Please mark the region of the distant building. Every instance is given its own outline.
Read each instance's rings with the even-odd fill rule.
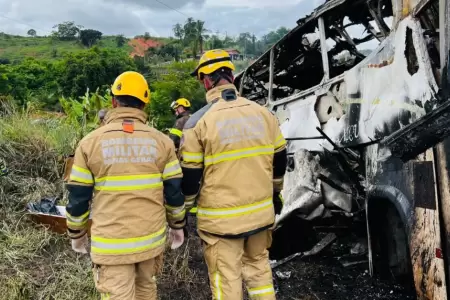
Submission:
[[[232,60],[244,60],[244,55],[240,53],[240,51],[236,49],[224,49],[230,56]],[[205,51],[203,53],[199,54],[197,58],[200,58],[201,56]]]
[[[232,60],[243,60],[244,58],[244,56],[236,49],[225,49],[225,50],[230,56]]]

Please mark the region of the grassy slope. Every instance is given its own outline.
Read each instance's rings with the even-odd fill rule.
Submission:
[[[77,41],[62,41],[54,40],[49,37],[39,37],[31,38],[33,37],[12,36],[0,35],[0,58],[5,58],[11,60],[18,60],[29,57],[53,59],[57,59],[67,52],[76,52],[86,48]],[[114,36],[104,36],[98,44],[100,48],[118,49]],[[121,49],[123,49],[129,53],[134,49],[126,43]],[[151,38],[151,39],[164,42],[168,39],[162,38]]]

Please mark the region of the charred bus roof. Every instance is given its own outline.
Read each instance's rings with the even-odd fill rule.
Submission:
[[[389,35],[391,29],[385,18],[394,17],[393,6],[390,0],[330,0],[317,8],[309,15],[297,21],[297,26],[281,39],[245,70],[236,76],[236,84],[244,96],[254,101],[265,102],[269,93],[268,85],[269,81],[270,51],[274,50],[274,57],[273,100],[281,99],[319,84],[324,78],[324,71],[318,30],[319,26],[318,22],[319,18],[323,18],[325,26],[325,37],[330,49],[328,49],[329,67],[329,79],[337,76],[352,68],[365,58],[368,52],[359,50],[358,46],[373,40],[380,42]],[[347,29],[354,25],[364,26],[364,36],[360,38],[352,37]],[[348,52],[346,60],[341,57],[344,51]],[[245,76],[242,88],[241,81],[245,72]],[[395,24],[395,19],[391,22]]]

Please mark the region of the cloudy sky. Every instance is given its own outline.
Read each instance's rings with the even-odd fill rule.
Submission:
[[[172,35],[172,26],[177,23],[183,23],[188,16],[205,21],[205,27],[215,33],[233,35],[243,32],[250,32],[260,36],[281,26],[294,27],[296,20],[310,13],[315,6],[325,1],[323,0],[0,0],[0,32],[25,35],[29,28],[34,28],[40,36],[49,34],[53,25],[66,21],[72,21],[87,28],[97,29],[107,35],[114,34],[123,34],[127,36],[133,36],[147,32],[155,36],[167,36]]]

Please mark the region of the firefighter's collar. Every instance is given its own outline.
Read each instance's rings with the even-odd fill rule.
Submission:
[[[209,103],[221,97],[222,92],[225,90],[232,89],[237,92],[235,93],[238,95],[239,95],[237,90],[234,84],[228,84],[224,85],[221,85],[216,87],[212,89],[206,93],[206,99],[207,103]]]
[[[118,107],[109,111],[105,117],[105,124],[120,122],[125,119],[134,119],[139,121],[143,123],[146,123],[148,116],[144,111],[139,109],[126,107]]]

